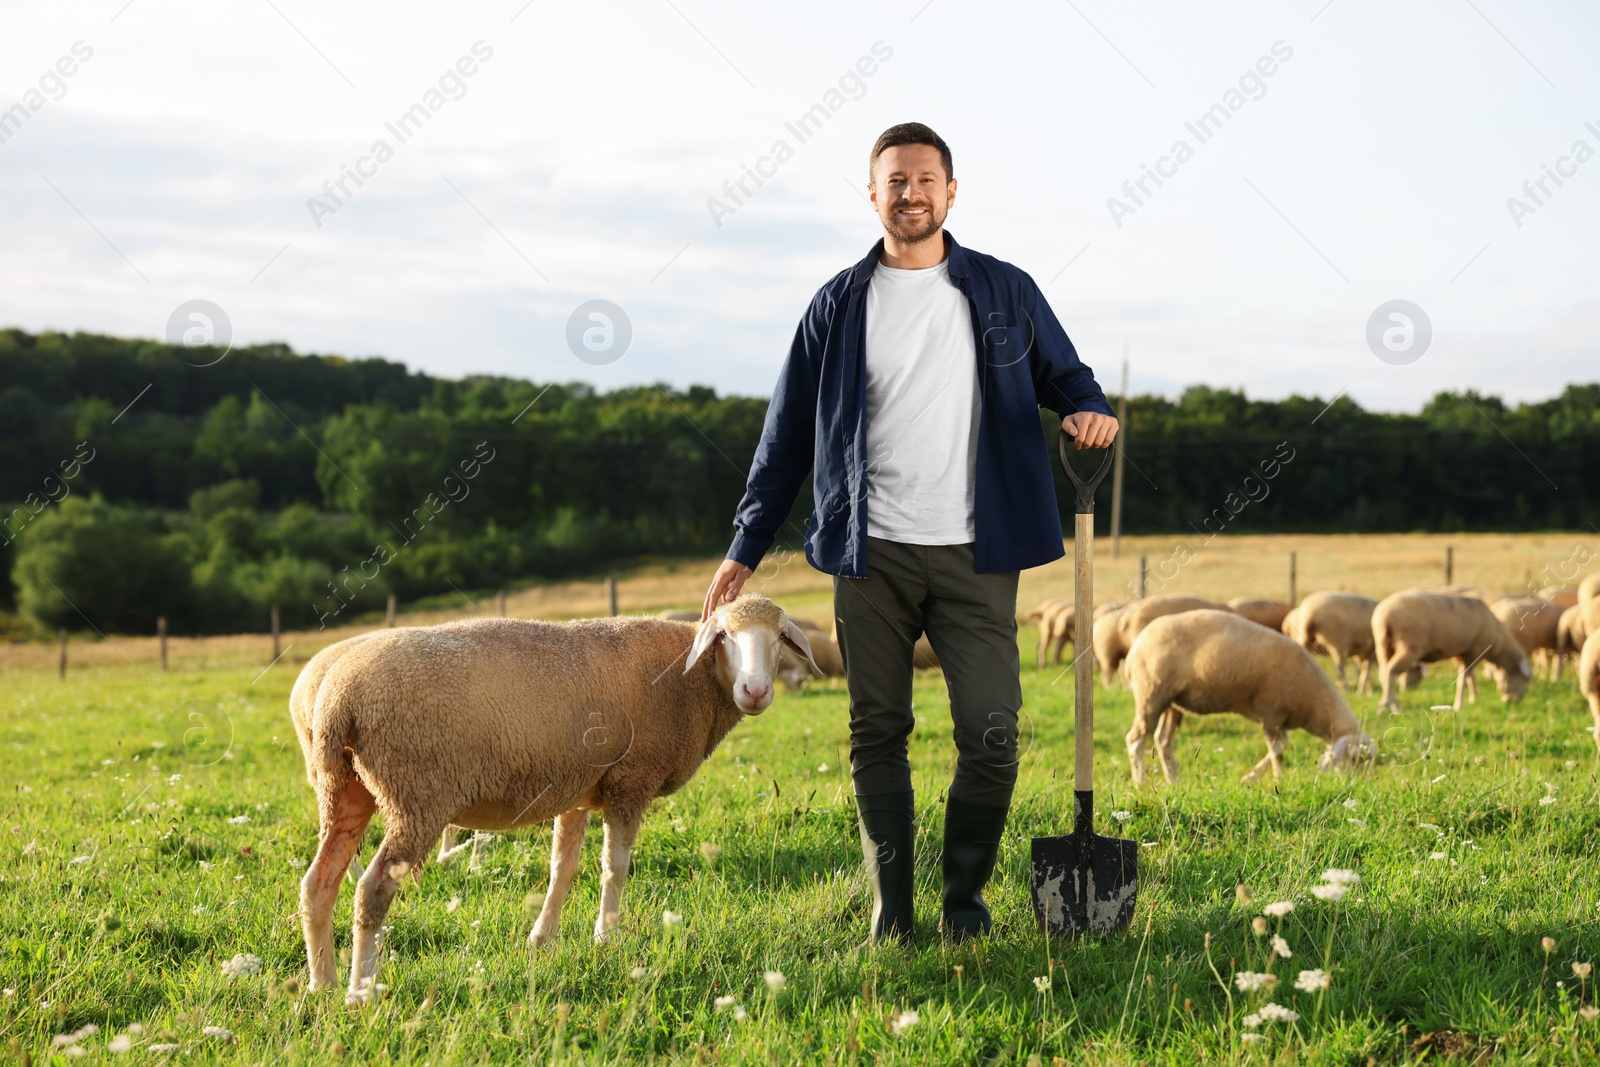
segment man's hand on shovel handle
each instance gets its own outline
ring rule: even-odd
[[[1062,430],[1074,439],[1074,449],[1097,448],[1106,448],[1112,444],[1118,431],[1118,422],[1114,417],[1098,413],[1085,411],[1076,413],[1063,419]]]

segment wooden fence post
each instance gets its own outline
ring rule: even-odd
[[[160,664],[163,671],[168,669],[167,621],[165,616],[157,616],[157,630]]]
[[[1297,553],[1291,550],[1289,564],[1289,595],[1288,602],[1292,608],[1297,602]]]
[[[1146,598],[1147,584],[1147,556],[1141,555],[1139,559],[1138,580],[1138,599],[1142,600]]]
[[[65,680],[67,671],[68,655],[67,651],[68,643],[67,631],[63,626],[59,631],[59,678]]]
[[[609,612],[612,617],[618,615],[618,603],[617,582],[614,577],[608,577],[607,581],[609,601]]]
[[[395,593],[390,592],[387,597],[386,620],[386,627],[391,628],[396,627],[396,619],[397,601]]]
[[[272,604],[270,610],[270,617],[272,641],[273,663],[280,657],[280,614],[278,605]]]
[[[1453,546],[1447,546],[1445,558],[1445,586],[1453,585]]]

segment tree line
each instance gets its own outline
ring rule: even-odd
[[[0,569],[0,606],[35,627],[147,633],[160,613],[177,633],[260,630],[276,604],[286,626],[311,626],[381,607],[390,592],[406,599],[596,572],[622,561],[722,552],[766,410],[765,398],[720,396],[710,387],[636,386],[602,393],[581,382],[543,384],[496,377],[436,378],[386,360],[297,354],[281,344],[215,351],[89,334],[31,333],[0,329]],[[1472,392],[1438,394],[1417,414],[1370,413],[1349,399],[1250,400],[1241,392],[1195,385],[1176,398],[1129,397],[1124,530],[1131,533],[1317,532],[1580,529],[1600,523],[1600,384],[1584,384],[1547,401],[1513,406]],[[779,543],[797,549],[812,502],[803,494]],[[1055,420],[1041,412],[1041,440],[1054,452]],[[1058,500],[1067,518],[1072,497],[1058,472]]]

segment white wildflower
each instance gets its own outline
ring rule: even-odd
[[[1292,957],[1292,953],[1286,940],[1280,936],[1274,935],[1270,942],[1272,951],[1281,958],[1287,959]]]
[[[748,1013],[743,1005],[735,1004],[732,1011],[732,1017],[737,1021],[742,1021],[748,1018]]]
[[[713,863],[720,857],[722,850],[717,844],[710,842],[706,842],[701,845],[699,850],[703,858],[709,863]]]
[[[645,977],[648,971],[642,966],[635,966],[630,972],[630,977],[637,980]]]
[[[1430,784],[1437,784],[1443,781],[1447,776],[1446,774],[1442,774],[1430,780]]]
[[[1575,976],[1586,980],[1592,975],[1592,963],[1588,962],[1573,962],[1571,966]]]
[[[252,818],[248,815],[239,815],[228,819],[227,822],[233,825],[243,825],[249,823]]]
[[[714,997],[714,1003],[715,1009],[719,1011],[732,1006],[736,1003],[737,998],[731,995]]]
[[[78,1044],[81,1040],[98,1032],[98,1025],[90,1023],[77,1030],[56,1035],[52,1040],[52,1046],[59,1049],[71,1045]]]
[[[450,898],[446,906],[447,913],[454,913],[462,904],[462,898],[458,896]]]
[[[921,1016],[914,1010],[909,1009],[899,1013],[890,1024],[891,1032],[898,1035],[903,1033],[912,1026],[919,1022]]]
[[[1311,887],[1310,893],[1321,901],[1336,902],[1342,900],[1349,890],[1348,886],[1340,884],[1324,884]]]
[[[67,866],[79,865],[90,862],[92,857],[88,855],[82,855],[73,858],[67,862]]]
[[[665,908],[662,914],[662,921],[663,927],[669,930],[673,929],[682,925],[684,921],[683,915]]]
[[[232,959],[221,966],[223,976],[229,980],[243,976],[252,976],[260,973],[262,969],[262,960],[253,954],[241,953],[235,955]]]
[[[214,1038],[224,1043],[231,1043],[235,1040],[235,1036],[233,1032],[225,1028],[217,1026],[207,1026],[202,1029],[203,1035]]]
[[[1304,992],[1318,992],[1328,989],[1331,984],[1331,977],[1322,969],[1302,970],[1296,979],[1295,988]]]
[[[1263,1020],[1261,1015],[1252,1013],[1244,1017],[1242,1021],[1245,1027],[1252,1030],[1257,1028],[1262,1024]]]
[[[817,770],[820,773],[826,773],[829,769],[829,765],[826,763],[822,763],[818,765]]]
[[[1592,1005],[1587,1005],[1579,1009],[1579,1015],[1585,1020],[1589,1022],[1593,1022],[1600,1017],[1600,1009]]]
[[[1328,869],[1322,872],[1322,880],[1327,883],[1344,885],[1348,886],[1358,884],[1361,880],[1360,875],[1349,869]]]
[[[1299,1013],[1275,1003],[1269,1002],[1261,1007],[1260,1012],[1263,1019],[1269,1021],[1281,1021],[1291,1023],[1298,1021],[1301,1017]]]
[[[23,855],[32,855],[38,851],[38,844],[37,840],[32,840],[23,847],[22,852]]]
[[[764,972],[764,982],[771,993],[776,994],[782,992],[787,985],[787,980],[781,972],[774,970]]]
[[[1125,810],[1118,810],[1111,813],[1113,818],[1120,822],[1126,822],[1132,818],[1132,812]]]
[[[1346,809],[1353,810],[1357,809],[1359,805],[1358,801],[1354,797],[1343,800],[1343,805]]]
[[[1052,987],[1052,979],[1048,976],[1038,976],[1033,978],[1033,983],[1037,991],[1042,994],[1049,992]]]
[[[1289,914],[1294,911],[1295,906],[1292,901],[1279,901],[1267,905],[1263,908],[1263,912],[1267,915],[1276,918],[1281,918]]]
[[[1265,1035],[1258,1033],[1248,1032],[1240,1035],[1240,1040],[1246,1044],[1253,1045],[1262,1043],[1266,1040]]]
[[[108,1042],[107,1051],[114,1053],[122,1053],[130,1051],[133,1046],[133,1039],[131,1035],[124,1033],[115,1036]]]
[[[1235,983],[1237,988],[1245,992],[1252,992],[1265,989],[1269,990],[1275,987],[1278,981],[1276,976],[1270,973],[1241,971],[1235,974]]]
[[[1540,798],[1539,803],[1542,806],[1546,806],[1554,804],[1558,802],[1558,798],[1553,795],[1547,795]]]
[[[1432,861],[1441,861],[1447,859],[1447,853],[1442,851],[1437,851],[1430,853],[1428,858]]]
[[[180,1046],[178,1043],[157,1043],[147,1046],[147,1050],[151,1052],[167,1052],[179,1050]]]
[[[1366,828],[1368,824],[1363,820],[1355,818],[1348,818],[1346,821],[1362,828]]]

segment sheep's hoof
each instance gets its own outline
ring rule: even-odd
[[[530,946],[543,949],[553,948],[556,940],[556,933],[543,931],[536,927],[530,934],[527,940]]]

